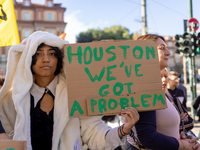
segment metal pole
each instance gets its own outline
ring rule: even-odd
[[[183,67],[184,81],[184,85],[187,86],[187,81],[188,77],[187,70],[187,59],[184,55],[183,57]],[[188,29],[187,24],[188,20],[184,20],[183,22],[184,26],[184,33],[187,32],[188,32],[189,27]]]
[[[193,17],[192,2],[192,0],[188,0],[188,5],[189,3],[188,7],[189,5],[189,19]]]
[[[186,67],[187,61],[185,56],[183,56],[183,67],[184,81],[184,85],[187,86],[187,70],[186,72],[187,68]]]
[[[191,97],[191,101],[195,100],[193,99],[196,98],[196,80],[195,76],[196,78],[195,69],[195,56],[196,55],[192,54],[191,55],[189,58],[189,71],[190,83]],[[190,20],[193,16],[192,4],[192,0],[188,0],[189,8],[189,18]],[[191,114],[193,119],[195,120],[195,112],[193,107],[191,105]],[[189,32],[193,34],[195,32],[193,31],[195,30]]]
[[[146,10],[146,0],[141,0],[142,9],[141,7],[141,9],[142,13],[141,11],[142,15],[142,35],[148,34],[147,33],[147,21],[146,17],[147,19]]]

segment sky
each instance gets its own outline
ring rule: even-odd
[[[141,0],[80,0],[53,0],[54,3],[62,3],[62,7],[66,8],[64,15],[64,20],[67,24],[65,28],[65,32],[67,33],[65,40],[69,41],[71,43],[76,43],[76,37],[80,32],[84,32],[90,29],[100,29],[109,28],[115,25],[120,25],[129,29],[130,34],[136,32],[140,32],[142,27],[141,4]],[[189,0],[146,0],[147,9],[147,21],[148,33],[153,33],[158,34],[164,36],[174,36],[177,34],[184,34],[183,21],[189,18]],[[200,0],[192,0],[193,18],[196,18],[200,23]],[[37,3],[44,4],[46,0],[31,0],[32,3]],[[200,28],[196,31],[200,33]],[[17,0],[18,3],[23,0]]]

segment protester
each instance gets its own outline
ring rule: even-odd
[[[101,121],[101,117],[99,116],[76,118],[69,118],[67,90],[65,74],[67,70],[63,66],[63,52],[64,44],[68,44],[68,42],[61,39],[55,35],[47,32],[37,31],[32,34],[20,44],[10,47],[8,58],[8,70],[6,76],[5,84],[0,94],[0,119],[7,135],[14,134],[12,140],[23,140],[27,141],[27,150],[41,150],[57,150],[88,149],[92,150],[103,149],[113,149],[125,143],[126,136],[123,135],[130,133],[131,129],[139,119],[138,111],[134,108],[128,107],[121,111],[121,115],[126,118],[123,126],[112,129]]]
[[[186,134],[187,133],[192,129],[194,125],[194,121],[190,116],[185,108],[180,101],[176,96],[170,94],[169,89],[168,90],[166,86],[169,82],[168,74],[169,76],[169,74],[166,68],[161,71],[161,76],[163,88],[164,91],[165,89],[166,96],[174,106],[178,112],[180,116],[181,121],[180,122],[180,127],[179,131],[180,133],[183,132]]]
[[[199,145],[196,141],[196,137],[190,136],[188,137],[192,139],[180,139],[179,127],[180,121],[180,117],[177,110],[175,108],[170,101],[166,98],[167,106],[168,106],[166,109],[150,111],[143,112],[139,112],[140,118],[133,129],[132,135],[127,137],[128,144],[126,149],[129,150],[147,149],[158,150],[186,150],[199,149]],[[157,45],[159,62],[160,70],[164,69],[164,68],[168,67],[168,65],[170,53],[165,42],[164,43],[164,38],[160,36],[152,34],[148,34],[138,38],[138,40],[151,40],[155,41]],[[181,138],[185,138],[185,134],[181,134]]]
[[[179,88],[176,87],[180,84],[179,83],[180,80],[178,72],[174,71],[170,71],[169,74],[168,89],[169,93],[173,96],[178,98],[181,102],[185,108],[186,110],[187,108],[186,104],[187,102],[187,98],[185,94],[184,95],[184,91]]]

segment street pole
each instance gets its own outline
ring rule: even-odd
[[[148,34],[147,33],[147,23],[146,10],[146,0],[141,0],[141,4],[142,8],[141,9],[142,13],[141,11],[142,15],[142,35]]]
[[[185,56],[183,56],[183,67],[184,81],[184,85],[187,86],[187,66],[186,68],[187,61]]]
[[[191,97],[191,101],[193,101],[196,97],[196,81],[195,66],[195,55],[193,52],[190,57],[189,55],[189,73],[190,83]],[[189,19],[193,18],[192,2],[192,0],[188,0],[189,8]],[[193,119],[195,120],[195,112],[193,107],[191,105],[191,114]],[[194,33],[194,30],[191,30],[193,31],[189,31],[192,33]]]
[[[184,81],[184,85],[187,86],[187,76],[188,78],[187,71],[187,57],[183,56],[183,67]],[[187,31],[187,24],[188,20],[184,20],[183,22],[184,26],[184,33],[188,32]]]

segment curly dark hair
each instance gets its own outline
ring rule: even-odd
[[[54,56],[56,56],[58,60],[57,65],[57,66],[56,70],[54,74],[56,75],[60,73],[60,71],[63,67],[63,61],[64,55],[62,51],[61,50],[60,51],[58,47],[54,47],[50,46],[54,51],[55,49],[56,55]],[[32,57],[31,70],[33,75],[34,74],[35,74],[32,68],[32,66],[36,64],[37,58],[36,59],[36,55],[35,53]],[[43,43],[42,43],[38,46],[37,50],[42,47],[46,45]]]

